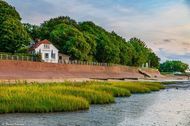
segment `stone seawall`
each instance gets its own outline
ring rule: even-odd
[[[76,78],[80,78],[101,79],[129,79],[127,78],[133,79],[144,78],[144,75],[140,73],[138,68],[133,67],[121,66],[108,66],[110,67],[104,66],[83,65],[71,64],[56,64],[37,62],[19,61],[15,61],[3,60],[4,61],[0,61],[0,79],[10,79],[14,80],[23,79],[59,79]],[[142,69],[144,70],[152,76],[159,75],[159,73],[157,70],[149,69]]]

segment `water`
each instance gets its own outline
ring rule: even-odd
[[[161,92],[156,92],[149,94],[134,95],[129,98],[116,98],[116,104],[106,105],[95,105],[91,106],[90,110],[70,113],[62,113],[40,114],[12,114],[0,115],[0,126],[2,125],[7,126],[5,125],[14,126],[12,125],[19,126],[190,126],[190,82],[184,82],[177,85],[172,85],[168,87],[168,89],[160,91]]]

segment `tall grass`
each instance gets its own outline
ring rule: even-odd
[[[76,87],[78,87],[86,89],[90,89],[98,91],[102,91],[113,95],[115,97],[127,97],[131,96],[131,94],[129,90],[116,87],[115,87],[109,84],[111,83],[107,82],[100,82],[92,81],[89,81],[85,82],[81,82],[83,83],[79,82],[70,82],[62,83],[62,85]],[[60,83],[59,84],[60,86]]]
[[[154,82],[155,83],[151,82],[138,82],[143,85],[144,85],[150,89],[152,91],[159,91],[160,89],[164,89],[165,88],[161,83],[157,82],[158,83]]]
[[[126,83],[128,84],[122,83],[113,83],[112,85],[116,87],[123,88],[128,90],[132,93],[150,93],[151,91],[151,90],[143,85],[137,84],[134,85],[133,83]]]
[[[57,94],[70,95],[72,95],[82,97],[89,101],[89,103],[94,104],[104,104],[113,103],[115,101],[113,96],[112,95],[105,92],[93,90],[91,89],[78,87],[68,86],[56,86],[52,87],[49,87],[48,90],[53,90],[51,91]]]
[[[26,87],[20,86],[22,87],[8,87],[0,88],[0,113],[17,113],[17,112],[21,113],[28,112],[32,113],[37,112],[41,113],[42,112],[54,112],[73,111],[80,110],[89,108],[89,104],[88,101],[81,97],[77,97],[69,95],[61,95],[55,94],[51,92],[44,91],[38,88],[34,87]]]
[[[111,94],[115,97],[127,97],[131,96],[131,94],[129,90],[128,89],[124,89],[116,87],[109,85],[96,85],[95,84],[87,86],[88,88],[93,89],[99,91],[104,91]]]
[[[117,87],[127,89],[132,93],[150,93],[152,91],[159,91],[160,89],[164,89],[164,87],[161,83],[149,82],[112,82],[111,85]]]
[[[89,108],[89,104],[105,104],[112,103],[115,101],[114,97],[127,97],[131,95],[131,93],[148,93],[152,91],[157,91],[165,87],[160,83],[144,82],[75,82],[53,83],[22,83],[18,82],[18,84],[6,85],[0,85],[0,113],[26,113],[24,112],[33,113],[57,112],[74,111],[81,110]]]

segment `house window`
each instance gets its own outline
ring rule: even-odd
[[[51,58],[54,59],[55,59],[55,54],[52,49],[51,54]]]
[[[55,53],[52,53],[51,56],[52,59],[55,59]]]
[[[45,58],[48,59],[49,59],[49,54],[47,53],[45,53]]]
[[[44,44],[44,49],[50,49],[50,45],[48,44]]]
[[[62,60],[62,56],[59,56],[59,60]]]

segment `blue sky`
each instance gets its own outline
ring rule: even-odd
[[[190,64],[190,0],[5,0],[10,4],[16,7],[22,17],[22,21],[34,24],[39,24],[48,19],[53,17],[62,16],[69,16],[74,19],[78,21],[84,21],[88,20],[93,21],[97,24],[105,28],[109,31],[114,31],[125,38],[128,39],[132,37],[137,37],[145,41],[147,45],[155,51],[162,59],[162,61],[169,60],[181,60]]]

